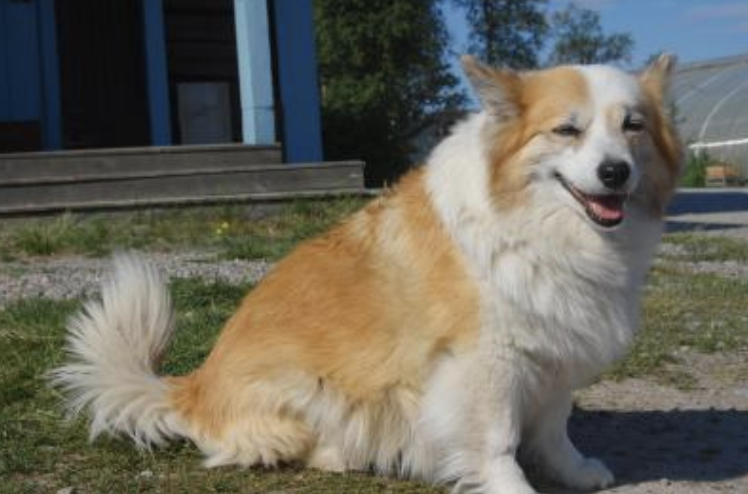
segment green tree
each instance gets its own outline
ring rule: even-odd
[[[633,39],[629,33],[621,33],[605,34],[602,29],[600,19],[600,14],[592,10],[581,8],[572,3],[563,10],[554,13],[551,17],[551,28],[554,42],[549,59],[549,64],[587,64],[629,62],[634,45]]]
[[[458,82],[445,60],[450,41],[438,0],[401,1],[393,0],[315,0],[316,37],[322,96],[323,133],[326,159],[362,158],[366,160],[366,185],[376,186],[393,181],[409,167],[413,138],[430,125],[442,112],[454,110],[464,102],[464,97],[458,89]]]
[[[533,68],[538,65],[538,54],[545,42],[548,26],[545,11],[547,0],[453,0],[454,4],[464,9],[471,28],[468,51],[490,65],[508,67],[520,69]]]

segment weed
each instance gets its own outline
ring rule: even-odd
[[[707,153],[702,151],[703,152],[689,153],[681,180],[681,185],[686,187],[701,188],[706,186],[706,169],[712,161],[711,157]]]
[[[72,218],[68,215],[64,215],[47,222],[39,223],[33,223],[18,230],[13,240],[13,246],[23,254],[33,256],[48,256],[54,254],[59,253],[73,235],[71,232],[72,227]]]

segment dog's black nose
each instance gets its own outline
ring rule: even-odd
[[[602,163],[598,168],[597,173],[599,178],[604,185],[610,189],[616,190],[623,187],[631,174],[631,166],[625,161],[618,161],[610,160]]]

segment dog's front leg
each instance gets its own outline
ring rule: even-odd
[[[571,411],[571,393],[563,390],[558,390],[556,394],[543,406],[534,426],[530,446],[531,450],[546,470],[556,479],[570,487],[587,490],[608,487],[614,483],[614,476],[602,462],[596,459],[583,456],[575,447],[568,435],[567,428],[567,421]]]
[[[536,492],[530,485],[516,459],[516,453],[521,439],[523,390],[522,375],[523,364],[521,355],[512,349],[494,347],[491,355],[483,355],[483,364],[472,376],[472,405],[467,405],[466,419],[471,429],[468,436],[472,438],[470,446],[479,450],[474,451],[477,470],[474,475],[468,475],[457,484],[455,491],[486,494],[532,494]]]

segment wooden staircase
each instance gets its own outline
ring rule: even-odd
[[[280,146],[213,145],[200,146],[157,147],[11,154],[0,155],[0,214],[21,214],[67,210],[100,209],[231,201],[266,201],[302,197],[314,197],[364,192],[363,163],[359,161],[330,162],[303,164],[282,164]]]

